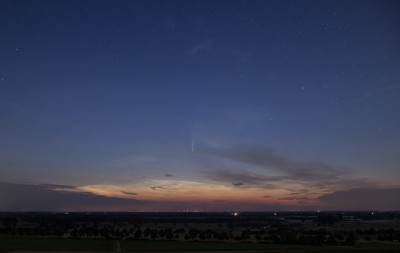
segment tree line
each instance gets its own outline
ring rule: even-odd
[[[338,245],[353,245],[358,241],[381,241],[400,242],[400,229],[379,229],[375,228],[350,230],[332,229],[321,228],[317,229],[308,229],[283,225],[255,229],[251,228],[238,229],[229,224],[225,228],[212,229],[208,228],[206,229],[186,228],[182,227],[178,228],[173,227],[165,228],[143,227],[139,225],[122,226],[117,223],[110,223],[105,225],[101,223],[92,223],[94,224],[64,222],[50,223],[42,222],[33,227],[19,226],[19,220],[15,217],[7,217],[2,219],[2,227],[0,227],[0,234],[5,235],[16,235],[67,238],[98,239],[152,240],[171,240],[194,241],[215,241],[256,242],[284,244],[323,245],[323,244]]]

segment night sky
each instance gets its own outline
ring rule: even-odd
[[[400,1],[394,1],[144,1],[17,1],[1,0],[0,5],[0,210],[115,211],[350,210],[385,210],[400,209],[400,56]]]

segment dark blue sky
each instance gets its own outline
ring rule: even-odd
[[[399,1],[0,1],[0,179],[4,183],[42,186],[50,191],[79,193],[88,192],[98,195],[155,202],[150,206],[131,207],[143,210],[158,209],[157,203],[172,210],[179,208],[222,210],[226,208],[266,210],[270,209],[345,208],[328,201],[326,195],[360,188],[369,190],[388,189],[398,193],[400,177],[400,7]],[[16,209],[12,204],[1,209]],[[57,189],[47,184],[61,185]],[[12,192],[3,198],[14,197]]]

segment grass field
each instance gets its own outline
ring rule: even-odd
[[[110,252],[116,252],[116,242],[108,240],[96,240],[74,239],[66,239],[46,238],[24,237],[20,237],[4,236],[0,238],[0,252],[4,252],[16,250],[23,251],[29,251],[33,250],[38,251],[87,251]]]
[[[120,241],[121,245],[122,251],[129,252],[177,252],[204,251],[245,251],[268,252],[284,253],[287,252],[295,253],[300,252],[373,252],[400,252],[400,244],[388,243],[361,243],[355,246],[315,246],[293,245],[266,244],[248,243],[230,243],[208,242],[188,242],[166,241]]]
[[[400,252],[400,243],[360,243],[355,246],[314,246],[292,245],[263,244],[249,243],[231,243],[209,242],[189,242],[167,241],[120,241],[120,245],[123,252],[179,252],[202,251],[243,251],[284,253],[317,252],[346,252],[350,253],[355,252]],[[60,251],[69,252],[73,251],[92,252],[117,252],[117,242],[112,240],[96,240],[74,239],[39,238],[29,237],[18,237],[4,236],[0,238],[0,252],[25,251],[53,251]]]

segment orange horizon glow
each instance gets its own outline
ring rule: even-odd
[[[161,202],[176,202],[199,203],[212,203],[216,204],[231,203],[256,204],[291,206],[314,206],[323,204],[317,198],[323,194],[313,194],[312,198],[305,194],[300,194],[290,198],[290,191],[282,189],[275,189],[269,190],[258,188],[241,188],[230,186],[207,183],[177,180],[150,180],[140,184],[134,185],[121,185],[121,186],[97,184],[80,186],[73,189],[53,189],[59,191],[85,192],[101,196],[137,200]]]

